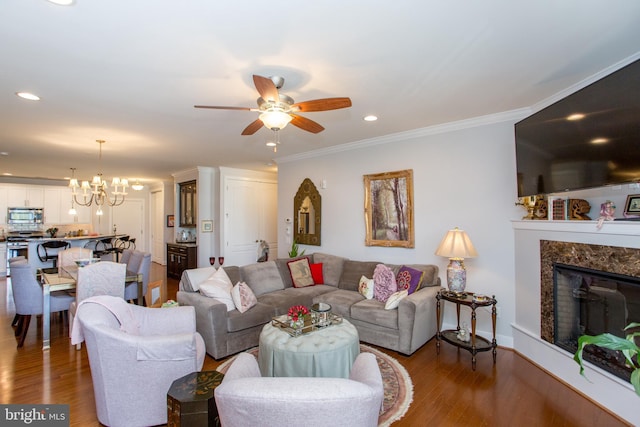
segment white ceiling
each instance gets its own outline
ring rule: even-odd
[[[0,172],[16,176],[61,179],[75,166],[79,177],[88,179],[99,169],[97,139],[104,139],[102,170],[107,178],[116,175],[144,180],[172,179],[170,174],[197,166],[224,166],[264,170],[270,159],[439,124],[531,106],[639,52],[640,48],[640,3],[636,0],[538,0],[534,1],[492,0],[321,1],[105,0],[76,0],[72,6],[62,7],[43,0],[3,0],[0,9],[0,150],[10,154],[0,157]],[[239,134],[258,115],[254,112],[194,109],[193,104],[255,107],[257,95],[251,75],[281,75],[286,79],[282,92],[298,101],[348,95],[354,104],[350,109],[302,114],[327,128],[315,136],[290,125],[282,131],[277,155],[264,145],[274,135],[264,127],[251,137]],[[31,91],[43,98],[38,103],[17,98],[16,91]],[[374,113],[381,119],[370,124],[361,118]]]

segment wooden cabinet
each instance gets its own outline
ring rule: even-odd
[[[167,244],[167,276],[177,279],[180,279],[183,271],[187,269],[192,269],[197,267],[197,247],[194,245]]]
[[[187,182],[179,183],[179,227],[196,227],[197,223],[197,204],[196,181],[191,181]]]

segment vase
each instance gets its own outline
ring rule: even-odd
[[[296,320],[291,319],[290,322],[290,326],[294,329],[300,329],[304,327],[304,318],[300,317]]]

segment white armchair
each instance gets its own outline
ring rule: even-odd
[[[383,399],[383,387],[381,375],[375,356],[370,353],[361,353],[355,360],[349,379],[335,378],[262,377],[255,357],[246,353],[240,353],[229,368],[220,386],[216,388],[214,393],[221,424],[226,427],[250,427],[258,425],[264,427],[302,424],[306,426],[318,426],[373,427],[378,425],[378,418]]]
[[[166,395],[173,381],[189,373],[201,370],[205,355],[204,339],[195,330],[195,311],[192,307],[148,308],[126,303],[122,298],[107,296],[98,296],[86,299],[79,304],[77,311],[77,319],[81,327],[74,331],[72,345],[85,340],[91,369],[98,420],[106,426],[147,426],[167,423]]]

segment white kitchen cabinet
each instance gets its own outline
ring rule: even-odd
[[[83,224],[91,223],[91,208],[89,207],[83,206],[73,203],[77,213],[76,215],[69,215],[69,211],[71,207],[72,193],[70,187],[63,187],[61,190],[61,198],[62,202],[60,211],[61,223],[72,224],[76,223]],[[83,200],[80,196],[79,200]]]
[[[7,220],[8,194],[8,190],[5,186],[0,186],[0,224],[6,224]]]
[[[13,186],[8,187],[8,194],[7,203],[8,207],[33,207],[44,208],[44,188],[39,186]]]
[[[6,242],[0,242],[0,276],[6,276],[7,272],[7,246]]]
[[[61,215],[62,205],[62,199],[64,195],[60,187],[44,188],[44,222],[47,224],[60,224],[69,221],[63,221],[63,218],[67,219]]]

